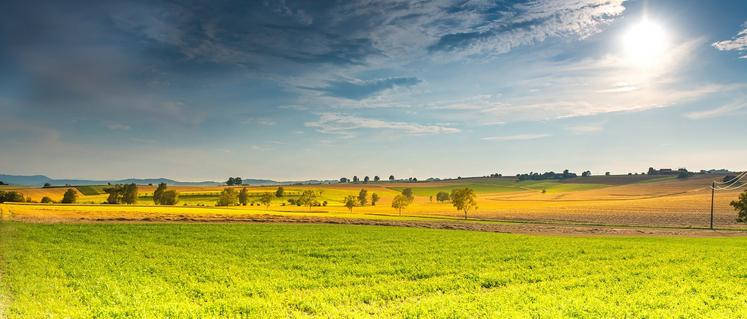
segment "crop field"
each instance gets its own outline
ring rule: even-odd
[[[257,224],[30,224],[7,222],[0,225],[0,293],[7,318],[155,318],[251,317],[255,318],[324,317],[628,317],[739,318],[747,314],[747,238],[657,238],[528,236],[464,231],[365,226]]]
[[[470,218],[500,221],[541,222],[610,225],[691,227],[705,227],[709,225],[711,193],[708,187],[712,181],[724,176],[701,175],[685,178],[638,176],[598,176],[557,181],[516,181],[509,178],[474,178],[434,182],[349,184],[285,186],[285,197],[273,199],[269,208],[259,205],[258,196],[266,192],[274,192],[276,187],[261,187],[249,186],[249,206],[219,208],[213,207],[222,187],[172,186],[181,193],[177,211],[174,207],[153,206],[152,198],[153,186],[140,186],[139,202],[135,206],[117,205],[48,205],[30,204],[30,206],[8,205],[7,211],[16,212],[16,216],[56,219],[62,215],[79,219],[94,219],[105,218],[116,212],[125,212],[130,215],[163,213],[169,215],[185,212],[207,214],[263,214],[314,213],[321,216],[346,216],[361,217],[398,215],[391,205],[392,198],[405,188],[412,188],[415,195],[414,202],[403,211],[403,215],[413,217],[444,218],[458,218],[462,215],[448,202],[440,203],[435,200],[436,193],[464,187],[473,188],[477,194],[478,209],[469,213]],[[735,212],[728,204],[743,190],[717,191],[714,207],[716,226],[742,229],[742,224],[736,223]],[[359,189],[368,189],[368,194],[377,193],[381,199],[376,206],[355,207],[351,213],[343,204],[344,197],[350,195],[357,196]],[[308,208],[292,205],[287,201],[297,197],[305,190],[314,190],[320,203],[327,202],[326,206]],[[21,188],[20,192],[36,200],[48,195],[54,199],[60,199],[65,188]],[[106,195],[90,195],[80,194],[78,202],[82,204],[100,204],[106,200]],[[195,211],[191,207],[198,207],[203,210]]]

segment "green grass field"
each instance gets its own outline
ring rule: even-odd
[[[694,238],[550,237],[392,227],[328,225],[247,224],[28,224],[0,223],[0,307],[8,318],[90,318],[321,317],[594,317],[628,317],[737,318],[747,316],[747,238],[698,239]]]
[[[405,188],[412,188],[414,195],[419,196],[434,196],[439,192],[450,192],[454,189],[461,188],[470,188],[479,194],[516,192],[527,191],[542,191],[543,189],[550,193],[580,191],[600,188],[608,186],[603,184],[567,183],[563,183],[559,181],[524,181],[518,182],[513,180],[503,179],[496,179],[492,180],[488,179],[482,180],[466,179],[463,181],[449,181],[448,185],[436,186],[422,186],[416,183],[411,186],[405,187],[390,187],[390,189],[400,192]]]

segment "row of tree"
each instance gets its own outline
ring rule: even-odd
[[[352,212],[353,208],[357,206],[365,206],[369,203],[368,196],[368,189],[361,189],[357,197],[352,195],[346,196],[343,201],[345,207],[346,207]],[[373,192],[370,197],[371,197],[370,202],[371,206],[375,206],[380,199],[379,195]]]
[[[529,180],[539,180],[558,179],[575,178],[578,174],[570,172],[566,169],[561,173],[556,173],[552,171],[543,173],[542,174],[535,172],[531,172],[527,174],[516,174],[518,181]],[[590,176],[590,171],[589,174]]]

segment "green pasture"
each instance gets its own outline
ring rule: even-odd
[[[0,307],[8,318],[246,318],[330,317],[569,318],[739,318],[747,315],[747,238],[652,238],[528,236],[477,232],[390,227],[330,225],[246,224],[28,224],[0,223]]]
[[[486,179],[480,182],[467,180],[463,183],[456,181],[449,181],[449,185],[429,186],[421,185],[414,183],[408,188],[412,188],[413,192],[416,196],[434,196],[439,192],[451,192],[451,190],[459,188],[470,188],[479,194],[530,191],[540,191],[545,190],[549,193],[569,192],[595,189],[606,187],[609,185],[599,184],[569,183],[564,183],[557,181],[524,181],[518,182],[513,180],[501,179]],[[399,191],[408,187],[391,187],[392,190]]]

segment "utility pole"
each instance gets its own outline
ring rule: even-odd
[[[714,181],[711,188],[712,190],[712,200],[711,205],[710,224],[710,229],[713,230],[714,226],[714,206],[715,188],[715,181]]]

